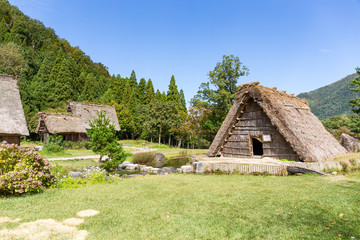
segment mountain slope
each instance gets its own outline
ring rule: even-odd
[[[349,104],[349,100],[359,97],[359,93],[353,92],[349,90],[350,86],[351,88],[350,81],[359,76],[359,75],[355,73],[349,75],[342,79],[333,83],[315,90],[308,92],[299,94],[297,97],[304,98],[308,101],[311,109],[314,114],[321,119],[325,119],[332,116],[344,114],[352,114],[351,108]]]

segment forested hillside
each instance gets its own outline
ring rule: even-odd
[[[53,29],[45,27],[40,21],[30,18],[22,13],[18,8],[11,6],[7,0],[0,0],[0,73],[11,75],[20,77],[18,82],[26,118],[30,132],[34,133],[38,118],[37,113],[41,111],[60,112],[65,111],[66,102],[69,100],[114,105],[121,125],[121,137],[151,139],[158,137],[164,141],[165,134],[170,142],[175,137],[180,144],[184,134],[182,126],[187,116],[186,103],[183,91],[178,89],[174,77],[169,76],[170,84],[167,93],[154,90],[152,81],[142,78],[138,81],[134,70],[129,77],[110,76],[106,67],[100,63],[95,63],[78,47],[73,47],[64,39],[58,38]]]
[[[354,92],[349,90],[350,86],[351,88],[350,81],[351,81],[358,76],[356,73],[347,76],[344,78],[329,85],[320,88],[310,92],[304,93],[299,94],[298,97],[306,99],[309,103],[311,109],[314,114],[321,119],[325,119],[335,115],[350,114],[352,113],[351,108],[349,104],[349,100],[353,99],[359,96],[359,93]]]

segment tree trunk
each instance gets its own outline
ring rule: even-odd
[[[181,148],[182,140],[182,135],[179,136],[178,148]]]
[[[171,145],[171,134],[169,132],[169,139],[168,144],[170,148]]]
[[[159,132],[158,145],[159,147],[161,144],[161,133],[162,129],[160,125]]]

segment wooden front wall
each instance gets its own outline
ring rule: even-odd
[[[4,135],[0,136],[0,144],[4,141],[5,141],[10,144],[16,144],[20,146],[20,136],[8,135]]]
[[[270,157],[282,159],[287,159],[300,160],[289,144],[278,131],[276,127],[272,125],[271,121],[261,108],[253,99],[249,99],[245,108],[241,114],[234,127],[231,127],[229,136],[222,147],[221,152],[224,157],[253,157],[251,137],[261,140],[263,144],[263,157]],[[271,135],[271,142],[263,142],[261,137],[264,135]]]
[[[86,140],[87,141],[89,140],[86,134],[84,133],[61,133],[58,135],[62,135],[64,140],[67,141],[72,141],[74,142]]]

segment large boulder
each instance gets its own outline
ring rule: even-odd
[[[340,138],[340,142],[341,144],[347,151],[352,152],[358,152],[360,148],[360,144],[358,140],[354,138],[347,134],[343,133]]]
[[[164,167],[160,169],[157,172],[158,175],[164,175],[173,174],[178,172],[177,168],[173,167]]]
[[[156,165],[157,168],[160,168],[164,166],[164,162],[165,158],[164,154],[160,153],[156,153],[155,155]]]

